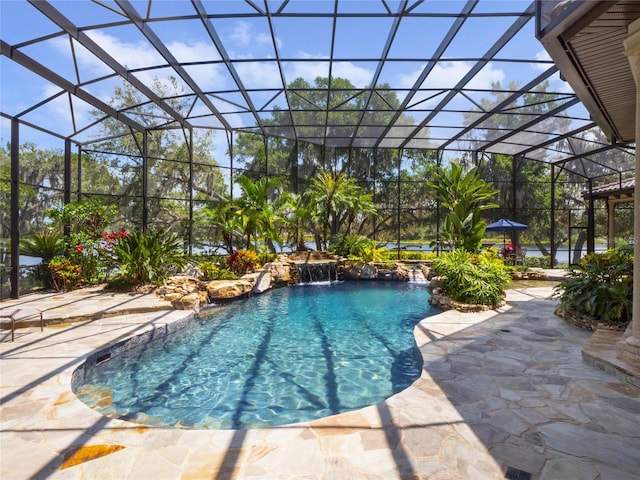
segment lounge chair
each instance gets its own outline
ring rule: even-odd
[[[17,322],[25,321],[39,318],[40,322],[41,331],[43,331],[43,314],[40,309],[33,307],[21,307],[11,307],[0,309],[0,318],[6,318],[11,320],[11,341],[14,342],[15,332],[15,327]]]

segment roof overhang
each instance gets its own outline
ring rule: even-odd
[[[566,0],[537,2],[537,33],[538,37],[566,80],[611,142],[635,142],[635,85],[630,66],[624,51],[623,41],[627,38],[629,24],[640,17],[640,2],[633,0],[605,1]]]

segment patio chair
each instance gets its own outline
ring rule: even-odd
[[[525,266],[525,259],[527,251],[527,249],[525,248],[517,248],[515,252],[515,254],[513,258],[514,266],[516,265],[520,265]]]
[[[10,319],[11,323],[11,340],[13,343],[15,336],[15,327],[17,322],[20,322],[39,318],[40,322],[41,331],[43,331],[44,322],[43,321],[43,314],[40,309],[33,307],[8,307],[10,308],[0,309],[0,318]]]

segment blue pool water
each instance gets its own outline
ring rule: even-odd
[[[136,347],[89,370],[83,384],[73,386],[78,396],[105,414],[144,423],[190,428],[228,429],[265,427],[311,420],[372,405],[406,388],[420,376],[422,361],[411,331],[418,321],[437,312],[429,305],[425,284],[390,282],[345,282],[331,285],[312,285],[283,288],[209,310],[189,326],[161,339]],[[111,402],[95,402],[96,392],[109,393]]]

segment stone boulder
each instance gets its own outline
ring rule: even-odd
[[[165,284],[155,290],[156,295],[170,302],[174,305],[174,308],[185,309],[185,308],[176,307],[175,302],[179,302],[182,298],[193,293],[197,294],[200,288],[200,282],[197,278],[185,275],[179,275],[168,278]]]
[[[251,293],[254,286],[253,282],[247,279],[242,279],[238,280],[214,280],[207,283],[206,288],[208,297],[211,301],[220,300],[226,300],[233,299],[245,296]]]
[[[378,268],[378,270],[376,278],[382,280],[405,281],[409,281],[410,275],[408,270],[402,263],[396,264],[394,269],[384,268]]]
[[[178,310],[192,310],[198,312],[200,309],[201,300],[201,296],[199,292],[193,292],[175,299],[172,302],[173,307]]]
[[[287,257],[283,255],[278,262],[271,262],[266,264],[262,269],[268,271],[271,276],[272,282],[275,287],[290,285],[296,283],[296,279],[293,274],[291,263],[287,261]]]
[[[242,278],[251,281],[254,285],[252,289],[252,293],[259,294],[264,292],[272,288],[273,278],[271,272],[267,269],[263,269],[253,273],[243,275]]]
[[[379,266],[373,263],[361,264],[348,263],[340,268],[339,273],[340,277],[347,280],[381,280],[404,281],[409,281],[410,277],[408,269],[403,264],[398,263],[392,268],[388,268],[383,266]]]

